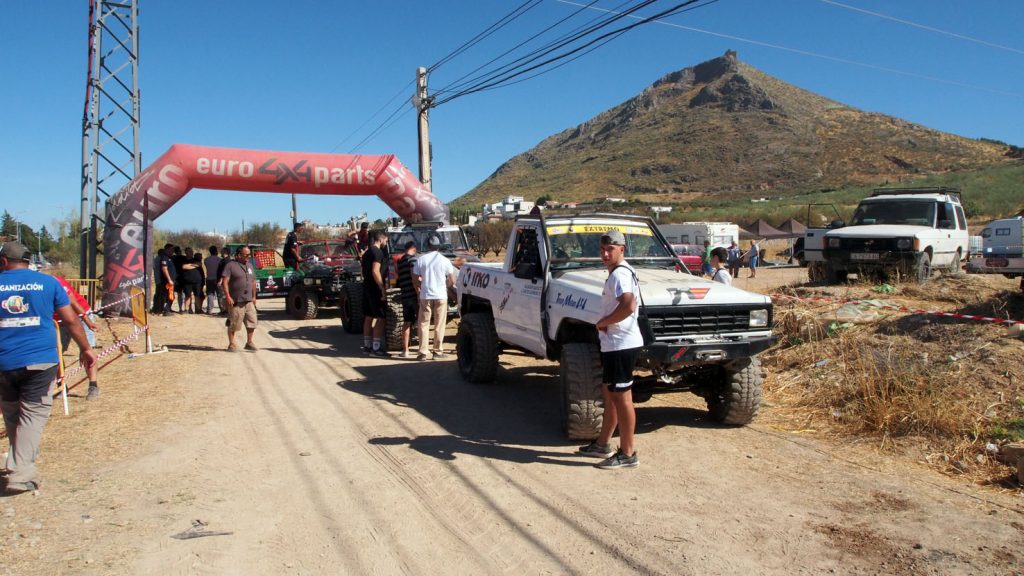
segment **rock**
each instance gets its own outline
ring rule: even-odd
[[[1001,446],[997,458],[1000,461],[1011,466],[1016,465],[1024,458],[1024,444],[1018,443],[1012,443]]]

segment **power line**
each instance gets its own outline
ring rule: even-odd
[[[408,83],[393,96],[375,112],[364,121],[364,122],[330,150],[332,153],[339,148],[367,125],[371,121],[376,117],[397,98],[407,92],[408,88],[416,81],[414,80]],[[357,147],[365,142],[365,138]],[[388,117],[393,116],[397,111]],[[382,124],[387,121],[386,119]],[[373,131],[376,132],[377,128]]]
[[[657,24],[735,41],[784,51],[841,63],[922,79],[934,82],[957,86],[1017,98],[1024,97],[1024,93],[1004,91],[921,74],[843,58],[751,39],[658,20]],[[573,6],[580,6],[581,4],[568,0],[555,0],[561,3]],[[595,8],[589,9],[605,11],[607,9]]]
[[[644,2],[625,11],[583,33],[577,34],[552,48],[546,50],[503,72],[496,72],[472,86],[436,102],[436,106],[469,94],[505,85],[512,79],[569,57],[605,39],[613,39],[634,28],[659,19],[679,13],[685,8],[698,3],[701,0],[688,0],[648,17],[631,16],[631,13],[652,2]],[[627,17],[635,18],[637,22],[608,32],[588,41],[583,44],[533,65],[529,64],[594,32],[608,26],[615,21]],[[718,0],[711,0],[697,7],[703,7]]]
[[[610,25],[617,20],[657,1],[658,0],[645,0],[621,13],[615,12],[615,17],[606,19],[596,24],[590,24],[601,19],[596,18],[541,46],[508,63],[476,76],[465,82],[447,86],[438,93],[447,92],[470,85],[470,88],[481,85],[509,71],[523,66],[574,42],[584,37]],[[573,14],[578,14],[582,10],[578,10]],[[594,5],[592,1],[588,6]]]
[[[428,67],[428,73],[433,71],[478,43],[495,32],[518,18],[530,10],[539,5],[542,0],[528,0],[522,4],[511,12],[506,15],[451,52],[436,63]]]
[[[868,10],[845,4],[832,0],[817,0],[820,2],[856,12],[899,23],[932,32],[998,49],[1012,52],[1024,55],[1024,50],[1019,49],[975,38],[961,34],[944,30],[907,20]]]
[[[541,0],[528,0],[518,7],[451,52],[429,67],[428,71],[434,70],[461,54],[487,37],[524,14],[541,2]],[[359,132],[398,98],[407,92],[409,88],[416,82],[414,80],[409,82],[358,127],[331,149],[331,153],[335,151]],[[383,120],[365,137],[353,147],[353,153],[389,127],[405,114],[399,114],[404,106],[404,102]]]
[[[460,77],[443,88],[435,91],[435,95],[441,94],[447,91],[462,86],[458,84],[475,73],[506,56],[577,15],[585,9],[585,7],[580,7],[574,12],[551,25],[488,61]],[[593,0],[585,6],[591,6],[601,0]],[[619,5],[616,9],[627,3],[631,0],[627,0]],[[591,22],[599,18],[595,17]],[[573,31],[574,33],[579,27]]]

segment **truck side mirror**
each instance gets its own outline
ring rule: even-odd
[[[845,222],[844,221],[840,219],[836,219],[836,220],[831,221],[828,227],[831,229],[835,229],[844,227],[845,226]]]

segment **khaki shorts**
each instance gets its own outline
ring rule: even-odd
[[[229,313],[229,320],[228,327],[231,332],[238,332],[244,323],[245,328],[249,330],[255,329],[257,325],[257,313],[255,303],[250,301],[240,306],[231,306]]]

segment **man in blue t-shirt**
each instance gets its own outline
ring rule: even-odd
[[[96,357],[64,290],[55,278],[29,269],[31,253],[18,242],[8,242],[0,246],[0,310],[0,404],[10,446],[5,466],[8,472],[5,493],[12,494],[37,490],[39,485],[35,463],[43,430],[52,407],[52,389],[58,374],[59,352],[57,330],[52,319],[55,311],[62,323],[62,329],[68,330],[80,349],[80,360],[87,370],[96,363]]]

